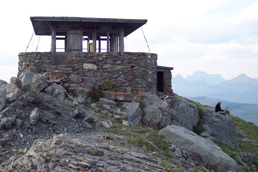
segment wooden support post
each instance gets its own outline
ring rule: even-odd
[[[115,42],[115,38],[113,34],[112,33],[110,40],[110,52],[115,52],[115,47],[114,46]]]
[[[51,28],[51,41],[52,39],[51,46],[51,52],[54,53],[56,52],[56,30],[55,32],[53,25]]]
[[[95,30],[92,34],[93,44],[93,51],[95,54],[96,50],[96,40],[97,34],[96,36],[96,32]]]
[[[101,38],[99,36],[98,40],[98,44],[99,52],[101,52]]]
[[[108,30],[107,35],[107,52],[110,52],[110,34]]]
[[[124,29],[121,29],[119,35],[119,52],[124,52]]]
[[[90,35],[88,35],[87,42],[87,52],[90,52]]]

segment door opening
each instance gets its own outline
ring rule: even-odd
[[[162,72],[158,71],[157,74],[157,91],[163,92],[164,90],[164,72]]]

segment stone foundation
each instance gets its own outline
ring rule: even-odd
[[[157,54],[141,53],[86,53],[82,52],[78,53],[52,53],[48,52],[46,53],[35,52],[31,53],[19,53],[19,67],[18,76],[25,70],[29,70],[35,73],[48,75],[51,80],[56,80],[61,79],[64,86],[69,86],[71,89],[79,86],[89,89],[94,86],[97,86],[107,79],[116,83],[118,92],[131,93],[147,92],[152,93],[156,93],[157,79],[156,73],[157,63]],[[171,85],[169,85],[170,89],[171,91]],[[170,70],[169,72],[171,76]]]

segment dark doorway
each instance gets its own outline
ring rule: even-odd
[[[158,71],[157,74],[157,91],[163,92],[164,90],[164,72],[162,72]]]

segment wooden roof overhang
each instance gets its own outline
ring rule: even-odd
[[[148,21],[144,19],[127,19],[105,18],[100,18],[78,17],[30,17],[34,30],[36,35],[47,35],[52,36],[51,51],[56,53],[56,40],[65,40],[65,52],[82,51],[82,40],[87,39],[88,43],[87,52],[97,52],[97,40],[98,42],[98,48],[101,53],[101,41],[103,40],[107,42],[106,47],[107,52],[124,52],[124,38],[136,30]],[[90,42],[92,40],[92,47],[91,49]],[[65,37],[59,37],[63,35]]]
[[[174,69],[173,67],[161,66],[157,66],[156,70],[159,71],[168,71],[169,70],[170,71]]]

